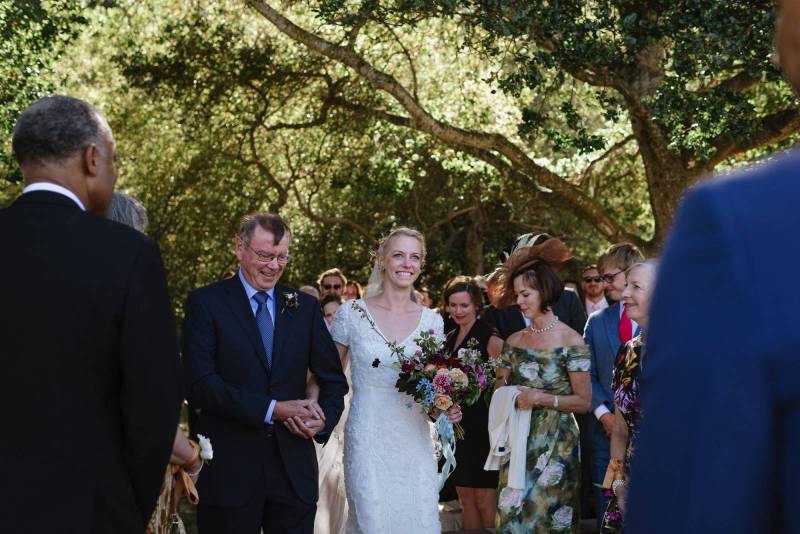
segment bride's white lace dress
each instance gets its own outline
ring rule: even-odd
[[[438,483],[437,466],[429,421],[411,397],[396,390],[395,385],[399,371],[392,366],[395,360],[382,334],[376,331],[358,310],[353,309],[351,301],[339,308],[331,330],[332,337],[337,342],[348,347],[352,377],[352,397],[345,432],[344,461],[345,483],[349,507],[346,531],[350,534],[407,533],[421,534],[441,532],[438,511]],[[405,340],[399,343],[409,355],[418,348],[413,340],[424,330],[431,330],[439,338],[443,338],[443,321],[432,309],[424,308],[418,325]],[[365,302],[360,299],[354,302],[368,314]]]

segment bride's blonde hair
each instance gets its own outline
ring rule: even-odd
[[[417,230],[409,227],[402,226],[393,229],[379,240],[377,248],[372,252],[371,257],[373,264],[373,269],[365,293],[365,298],[379,294],[383,291],[383,271],[378,268],[380,262],[382,262],[392,239],[399,236],[407,236],[418,240],[421,246],[421,266],[424,266],[427,252],[425,238],[423,234]],[[412,286],[411,299],[415,301],[414,291]]]
[[[423,234],[417,230],[412,228],[403,226],[394,229],[380,239],[377,248],[372,254],[373,260],[383,259],[389,244],[392,239],[399,236],[405,236],[415,238],[420,242],[421,248],[421,264],[424,265],[427,252],[425,238]]]

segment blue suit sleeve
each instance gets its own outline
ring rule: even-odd
[[[626,532],[636,534],[723,532],[772,532],[765,521],[771,516],[769,500],[772,471],[769,465],[772,454],[770,409],[767,404],[769,384],[762,361],[756,357],[759,325],[742,323],[752,306],[748,265],[736,228],[738,223],[709,186],[691,192],[679,212],[663,257],[652,303],[641,385],[642,422],[632,466]]]
[[[598,375],[598,359],[594,339],[595,334],[594,331],[599,322],[599,318],[596,314],[588,318],[585,328],[583,337],[586,344],[589,348],[591,356],[591,378],[592,392],[591,411],[594,412],[599,406],[604,405],[612,412],[614,411],[613,402],[606,392],[606,389],[601,386]]]

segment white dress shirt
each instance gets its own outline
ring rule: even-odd
[[[66,196],[76,203],[81,210],[86,211],[86,208],[77,195],[67,188],[58,184],[50,182],[38,182],[27,185],[22,192],[24,194],[36,191],[47,191],[57,193]]]
[[[589,298],[585,298],[585,306],[587,315],[591,315],[593,312],[605,309],[610,306],[605,296],[602,296],[600,300],[596,302],[592,302]]]

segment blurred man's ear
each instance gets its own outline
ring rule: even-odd
[[[779,5],[778,18],[775,39],[776,48],[778,52],[780,64],[786,78],[796,91],[800,93],[800,0],[780,0]]]

